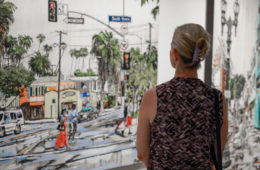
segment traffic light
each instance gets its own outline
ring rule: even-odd
[[[57,22],[57,2],[55,1],[49,1],[48,4],[48,21],[51,22]]]
[[[124,75],[124,80],[127,80],[125,81],[129,80],[129,75],[125,74],[127,75]]]
[[[130,53],[124,52],[123,57],[123,69],[125,70],[129,70],[130,68]]]

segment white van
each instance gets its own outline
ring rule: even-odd
[[[0,137],[2,137],[6,135],[7,133],[11,133],[14,132],[15,134],[19,134],[21,131],[21,123],[18,117],[17,118],[17,114],[16,112],[8,111],[0,111]]]
[[[24,125],[24,117],[23,113],[21,109],[16,109],[18,110],[9,110],[9,112],[12,112],[16,114],[17,115],[17,119],[19,120],[21,125]]]

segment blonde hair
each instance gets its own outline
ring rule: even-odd
[[[185,24],[176,28],[173,37],[171,45],[171,47],[176,49],[178,52],[180,56],[186,67],[187,68],[194,69],[198,69],[200,66],[200,62],[204,60],[209,50],[210,46],[210,36],[208,32],[201,26],[197,24]]]

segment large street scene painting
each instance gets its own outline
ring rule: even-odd
[[[174,73],[165,69],[172,68],[169,55],[173,33],[176,27],[182,24],[192,22],[199,23],[210,32],[212,40],[210,58],[199,70],[199,78],[224,94],[226,98],[228,118],[228,135],[223,155],[222,165],[223,169],[233,170],[240,169],[260,169],[260,33],[260,0],[218,0],[212,1],[206,0],[137,0],[5,0],[0,0],[0,169],[134,169],[146,169],[137,156],[136,142],[138,118],[141,102],[146,91],[174,77]]]
[[[151,12],[158,4],[138,1],[128,1],[114,0],[109,2],[104,0],[58,1],[53,0],[35,1],[0,1],[1,11],[1,66],[0,70],[1,80],[1,105],[0,118],[1,124],[0,137],[0,169],[72,169],[76,168],[85,169],[105,169],[122,167],[139,163],[135,145],[138,110],[144,92],[150,88],[156,86],[157,72],[157,42],[158,22]]]

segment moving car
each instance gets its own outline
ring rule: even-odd
[[[19,115],[22,115],[18,113],[20,112],[10,111],[0,111],[0,137],[2,137],[6,135],[7,133],[11,133],[14,132],[15,134],[19,134],[21,131],[22,121],[19,120],[23,120],[20,118],[22,117],[18,118]]]
[[[79,121],[83,120],[87,120],[87,121],[95,119],[99,116],[99,114],[96,108],[95,107],[91,107],[87,109],[85,109],[83,108],[82,112],[79,113]]]

